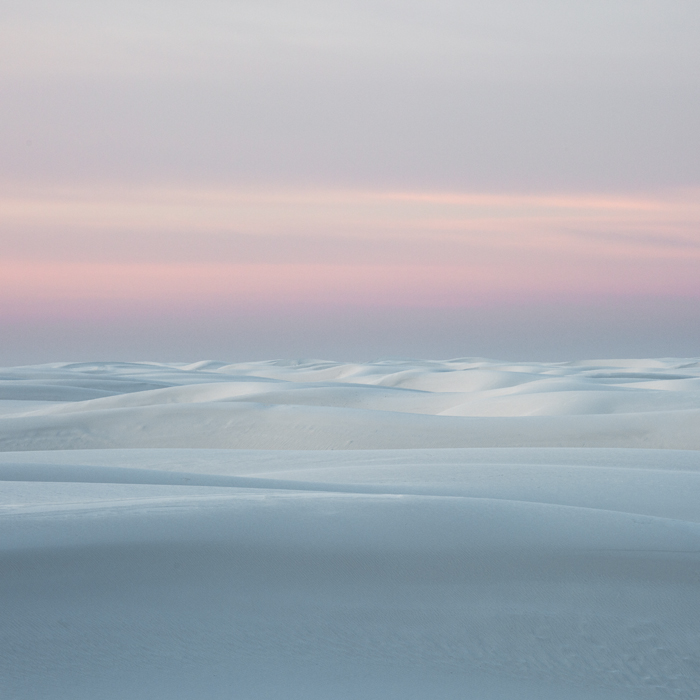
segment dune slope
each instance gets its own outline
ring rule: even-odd
[[[292,698],[661,699],[698,700],[700,687],[700,363],[693,360],[648,360],[526,365],[460,359],[452,362],[307,363],[83,364],[12,368],[0,371],[0,681],[3,697],[14,699]]]

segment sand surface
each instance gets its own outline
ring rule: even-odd
[[[700,700],[700,360],[686,359],[520,364],[466,359],[447,362],[401,361],[349,364],[326,362],[58,364],[0,369],[0,696],[9,700],[192,699],[332,699],[603,700]]]

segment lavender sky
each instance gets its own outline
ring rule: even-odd
[[[368,2],[227,1],[10,2],[0,7],[0,365],[86,359],[233,360],[303,357],[366,359],[388,356],[487,356],[518,359],[572,359],[597,356],[700,355],[700,3],[695,0],[490,1]]]

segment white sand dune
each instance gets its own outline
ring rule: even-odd
[[[492,362],[467,360],[448,362],[386,362],[363,365],[345,365],[326,362],[170,365],[143,364],[95,365],[55,365],[7,370],[1,375],[0,397],[18,397],[16,414],[6,407],[0,437],[0,449],[7,451],[135,447],[197,447],[251,449],[360,449],[516,446],[627,447],[700,449],[700,367],[688,361],[631,361],[626,365],[613,362],[512,366]],[[22,392],[27,400],[46,400],[46,405],[23,407]]]
[[[64,364],[0,369],[0,696],[12,699],[369,698],[699,700],[700,689],[700,361],[648,360],[516,365],[468,359],[449,362],[175,364]]]

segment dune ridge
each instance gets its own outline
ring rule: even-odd
[[[352,449],[526,446],[630,447],[700,449],[700,368],[688,361],[636,361],[516,365],[474,360],[456,360],[447,362],[388,361],[365,364],[263,362],[232,365],[197,363],[190,365],[127,364],[63,364],[5,370],[0,375],[0,397],[6,397],[0,441],[1,450],[142,447],[210,447],[244,449]],[[21,391],[29,400],[47,402],[23,411]]]

